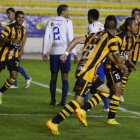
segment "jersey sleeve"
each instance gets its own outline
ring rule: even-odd
[[[10,33],[10,28],[11,27],[7,26],[1,31],[0,36],[0,37],[4,38],[8,38],[8,37]]]
[[[50,32],[50,27],[51,29],[50,25],[50,21],[49,20],[46,26],[45,34],[43,40],[43,54],[46,54],[47,50],[48,42],[49,42]]]
[[[119,43],[117,39],[118,38],[113,38],[109,40],[109,49],[112,54],[120,53],[119,52]]]

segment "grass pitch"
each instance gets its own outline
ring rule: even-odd
[[[126,88],[124,92],[124,96],[125,102],[119,106],[131,111],[132,112],[128,112],[118,111],[117,116],[117,121],[122,124],[118,126],[114,126],[106,125],[105,122],[107,117],[107,113],[100,111],[103,106],[99,105],[94,109],[87,113],[88,128],[83,128],[73,112],[73,115],[59,125],[59,129],[60,135],[56,136],[52,135],[48,128],[47,129],[45,125],[47,120],[51,119],[54,116],[62,109],[62,107],[49,105],[50,101],[50,94],[49,89],[32,83],[30,87],[26,89],[24,88],[25,82],[24,78],[19,74],[18,79],[18,89],[10,89],[4,93],[3,98],[3,103],[0,107],[0,140],[60,140],[58,139],[65,140],[113,140],[140,140],[140,116],[133,113],[134,112],[140,113],[140,77],[140,63],[138,63],[136,72],[131,74],[130,79],[127,84]],[[31,76],[34,82],[35,81],[49,86],[50,77],[49,64],[39,60],[22,60],[21,64],[25,69],[29,76]],[[71,71],[69,74],[69,83],[70,87],[69,92],[74,94],[72,90],[75,83],[75,70],[77,65],[71,64]],[[3,70],[0,75],[0,86],[2,86],[4,82],[9,76],[8,70]],[[57,88],[61,89],[62,85],[61,80],[61,76],[59,73],[57,84]],[[57,93],[57,102],[61,101],[61,93]],[[68,95],[67,100],[67,104],[73,97]]]

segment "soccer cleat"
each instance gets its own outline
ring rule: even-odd
[[[120,102],[124,102],[124,99],[122,94],[120,97]]]
[[[109,119],[111,120],[107,120],[106,123],[106,124],[115,125],[119,125],[121,123],[119,123],[114,119]]]
[[[25,88],[28,88],[30,85],[32,80],[31,76],[30,79],[26,80]]]
[[[9,88],[18,88],[18,86],[15,86],[13,85]]]
[[[103,108],[102,111],[107,112],[109,112],[109,108],[105,109],[107,108]]]
[[[58,125],[53,124],[52,121],[53,120],[49,120],[46,124],[46,125],[51,131],[53,135],[59,135],[58,129]]]
[[[81,108],[77,108],[75,111],[78,118],[81,123],[84,127],[87,127],[86,117],[86,113],[84,111],[83,112]]]

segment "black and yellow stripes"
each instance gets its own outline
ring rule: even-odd
[[[83,79],[89,82],[92,82],[93,78],[96,74],[96,71],[99,66],[109,52],[113,53],[111,54],[117,53],[118,51],[116,43],[117,39],[113,37],[110,33],[106,31],[102,31],[95,34],[93,33],[85,36],[86,38],[85,45],[83,49],[82,59],[86,60],[86,63],[77,71],[77,75],[78,77],[83,76]],[[115,47],[110,47],[113,46]],[[117,49],[117,52],[116,51]]]
[[[77,102],[74,100],[73,100],[68,104],[66,104],[62,110],[61,110],[57,116],[52,119],[52,122],[56,124],[58,124],[62,121],[66,119],[68,117],[79,107],[80,107],[78,103],[79,102]]]
[[[0,90],[1,93],[2,91],[2,93],[6,91],[6,90],[12,86],[15,81],[15,79],[14,79],[10,77],[11,78],[8,78],[6,82],[4,84]]]
[[[86,104],[81,107],[83,110],[87,111],[87,110],[92,108],[95,107],[97,106],[95,105],[97,105],[103,100],[106,98],[108,98],[110,94],[108,93],[104,93],[98,92],[94,94]]]
[[[122,77],[122,89],[124,90],[125,87],[128,80],[128,77]]]
[[[115,118],[115,117],[119,104],[120,97],[116,96],[117,95],[112,95],[111,99],[110,97],[109,106],[109,110],[108,119],[112,119]]]
[[[6,28],[1,31],[0,36],[1,38],[8,39],[6,38],[11,39],[17,39],[23,41],[21,40],[25,39],[26,35],[26,31],[27,32],[25,28],[24,29],[23,25],[21,29],[17,29],[15,22],[14,24],[13,24],[6,26]],[[14,59],[13,60],[18,58],[18,48],[16,48],[9,43],[1,43],[0,46],[0,59],[1,63],[3,61]]]

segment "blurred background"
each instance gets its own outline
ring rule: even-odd
[[[57,14],[56,10],[59,4],[66,4],[69,6],[70,18],[72,20],[74,29],[74,37],[80,36],[86,34],[87,32],[88,23],[87,18],[87,11],[92,8],[98,9],[100,13],[100,17],[99,21],[104,24],[105,17],[108,15],[116,15],[118,22],[118,26],[120,26],[125,18],[132,15],[131,14],[132,9],[136,8],[140,8],[140,0],[0,0],[0,30],[4,27],[5,27],[7,21],[7,17],[5,13],[7,8],[12,7],[16,10],[22,10],[25,14],[25,20],[24,25],[27,30],[27,39],[25,47],[24,52],[23,58],[32,59],[41,59],[42,48],[43,38],[47,21],[51,16],[57,16]],[[81,50],[81,48],[77,47],[77,50],[79,54]]]

